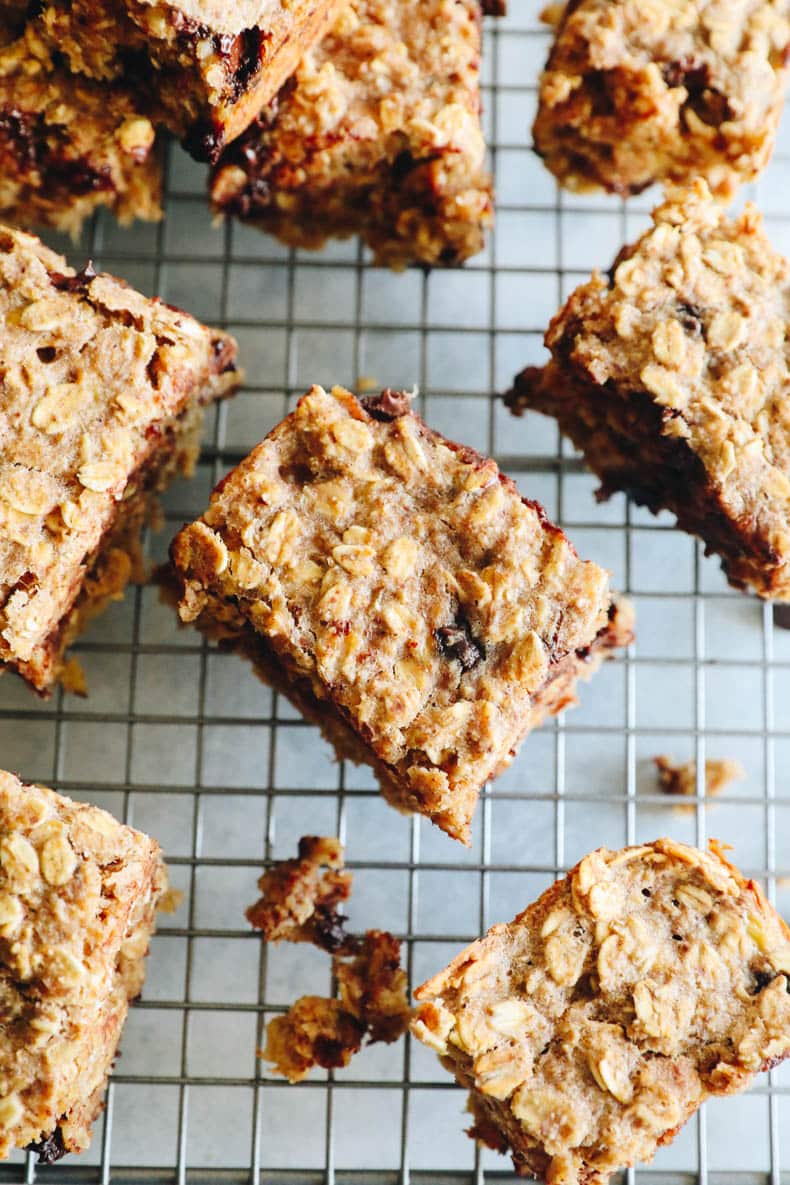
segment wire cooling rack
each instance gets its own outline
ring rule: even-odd
[[[175,529],[203,509],[213,483],[261,438],[311,382],[421,386],[423,415],[439,430],[490,453],[566,527],[581,553],[607,565],[637,605],[639,639],[627,658],[608,665],[581,694],[581,706],[529,738],[511,769],[482,798],[469,851],[418,819],[405,819],[383,804],[367,771],[336,763],[315,730],[260,684],[240,658],[218,652],[176,621],[152,587],[134,590],[95,624],[78,649],[91,689],[87,701],[62,694],[42,704],[11,678],[0,682],[0,765],[102,805],[161,840],[184,902],[153,941],[144,999],[131,1012],[107,1103],[90,1152],[41,1171],[22,1155],[0,1170],[0,1180],[118,1183],[259,1182],[269,1185],[444,1185],[512,1179],[506,1160],[476,1149],[465,1135],[464,1097],[427,1050],[408,1041],[367,1049],[335,1076],[318,1071],[296,1088],[273,1078],[255,1056],[267,1019],[302,993],[329,990],[328,958],[309,947],[263,945],[243,921],[265,859],[291,856],[301,833],[340,833],[355,877],[351,924],[389,928],[403,938],[411,983],[418,984],[494,921],[508,919],[589,849],[669,835],[703,845],[710,834],[735,843],[737,859],[790,915],[790,634],[774,628],[769,608],[729,590],[716,567],[690,539],[617,497],[599,507],[592,480],[546,419],[513,420],[493,398],[525,363],[542,358],[541,332],[566,293],[643,226],[654,194],[630,203],[561,195],[527,146],[537,77],[548,43],[531,0],[511,0],[511,16],[486,25],[486,116],[499,197],[498,222],[486,253],[461,271],[392,275],[372,269],[353,241],[316,254],[288,252],[257,232],[209,222],[202,171],[176,150],[169,161],[167,219],[159,226],[122,231],[100,218],[79,245],[56,243],[78,264],[87,257],[238,335],[250,386],[211,416],[198,476],[167,494],[165,530],[149,542],[152,560],[160,560]],[[778,1069],[744,1096],[711,1104],[648,1167],[629,1176],[663,1185],[790,1183],[790,1071]],[[684,812],[657,793],[650,757],[739,757],[749,776],[709,804],[700,797]],[[785,203],[790,157],[780,150],[757,195],[778,246],[790,249]]]

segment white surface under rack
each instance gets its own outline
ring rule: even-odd
[[[581,706],[529,738],[513,766],[483,797],[468,851],[422,821],[399,816],[381,800],[367,771],[336,763],[314,728],[260,684],[240,658],[218,652],[176,621],[153,588],[135,589],[96,622],[77,649],[91,688],[88,700],[62,694],[41,703],[11,677],[0,681],[0,765],[106,807],[161,840],[185,902],[159,926],[143,1000],[131,1011],[108,1101],[90,1152],[43,1170],[21,1155],[0,1169],[0,1181],[305,1185],[470,1185],[513,1179],[505,1159],[478,1151],[465,1134],[464,1097],[431,1053],[409,1041],[366,1049],[341,1073],[317,1072],[296,1088],[272,1077],[255,1055],[267,1019],[302,993],[329,990],[328,959],[311,948],[284,944],[267,950],[243,920],[265,859],[291,856],[301,833],[341,834],[356,883],[349,911],[353,927],[386,926],[403,938],[411,982],[416,985],[494,921],[507,920],[591,847],[670,836],[703,845],[711,834],[735,844],[737,859],[790,915],[790,633],[774,627],[770,608],[728,589],[715,563],[666,516],[654,518],[618,497],[599,506],[594,481],[545,418],[513,419],[494,397],[524,364],[542,358],[541,332],[565,295],[643,226],[655,194],[632,201],[561,194],[528,146],[536,82],[549,42],[532,0],[511,0],[511,16],[485,24],[486,121],[499,199],[497,224],[486,253],[461,270],[391,274],[373,269],[354,240],[316,254],[288,251],[257,231],[210,224],[203,170],[173,149],[168,168],[167,219],[159,226],[122,230],[100,217],[78,244],[56,243],[78,267],[89,255],[100,265],[238,335],[248,388],[210,416],[199,474],[167,494],[167,528],[149,541],[151,558],[160,560],[176,528],[204,508],[212,484],[259,440],[311,382],[421,387],[420,411],[432,426],[495,457],[563,525],[582,554],[607,565],[637,605],[639,639],[627,657],[607,666],[581,692]],[[786,1185],[790,1180],[790,1068],[761,1077],[751,1093],[707,1107],[635,1180],[663,1185]],[[749,775],[710,804],[694,800],[685,812],[657,792],[651,756],[740,758]],[[754,190],[776,245],[790,252],[790,121],[769,171]]]

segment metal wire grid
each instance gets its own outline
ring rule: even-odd
[[[566,527],[582,553],[607,564],[638,605],[639,639],[629,655],[598,674],[578,710],[529,738],[515,764],[482,799],[469,852],[416,819],[402,819],[381,802],[369,773],[333,761],[314,729],[257,682],[239,658],[214,652],[194,631],[180,630],[152,588],[136,589],[96,623],[79,648],[92,691],[87,702],[62,694],[42,705],[12,680],[0,683],[0,764],[106,807],[161,839],[185,903],[154,940],[145,997],[129,1017],[120,1060],[90,1153],[46,1170],[21,1156],[0,1169],[1,1181],[117,1182],[422,1183],[513,1180],[503,1159],[478,1151],[464,1136],[463,1097],[427,1051],[409,1041],[367,1049],[341,1074],[316,1073],[298,1088],[281,1085],[255,1057],[267,1019],[300,994],[329,989],[327,959],[308,948],[268,949],[242,923],[264,860],[291,855],[302,831],[341,834],[355,875],[352,924],[388,926],[403,938],[410,979],[416,985],[492,922],[510,917],[593,845],[630,843],[665,833],[703,845],[710,832],[737,844],[736,857],[789,913],[790,864],[790,635],[775,629],[769,609],[728,590],[715,566],[663,516],[655,520],[619,498],[600,508],[591,497],[595,484],[546,420],[513,421],[492,398],[526,361],[540,357],[542,328],[564,295],[594,264],[605,265],[644,218],[651,196],[630,205],[560,195],[525,145],[546,38],[531,2],[512,0],[513,14],[486,27],[486,117],[499,194],[498,224],[485,255],[461,272],[393,276],[373,270],[357,244],[340,244],[319,255],[284,251],[271,240],[237,226],[210,227],[200,171],[178,152],[170,157],[166,222],[125,232],[99,218],[78,248],[60,243],[76,261],[86,256],[237,334],[251,386],[212,416],[198,477],[167,495],[167,529],[151,541],[151,558],[160,559],[176,527],[202,509],[212,484],[254,444],[312,381],[357,383],[364,375],[390,385],[420,384],[429,423],[490,453]],[[779,1185],[790,1180],[790,1074],[779,1069],[746,1096],[704,1110],[650,1168],[628,1173],[628,1180]],[[713,806],[700,794],[685,815],[658,794],[646,758],[667,750],[679,757],[740,756],[750,777]],[[759,194],[765,208],[779,208],[786,158],[780,153]],[[787,225],[780,217],[770,227],[779,246]]]

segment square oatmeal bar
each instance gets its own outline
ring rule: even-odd
[[[135,91],[150,116],[184,139],[185,146],[200,160],[216,160],[223,146],[240,134],[287,81],[305,52],[322,36],[331,21],[338,0],[140,0],[43,0],[34,18],[35,30],[51,49],[64,57],[73,72],[101,80],[122,80]]]
[[[157,903],[167,884],[159,845],[96,807],[76,803],[45,788],[23,784],[14,775],[0,770],[0,991],[3,1003],[3,1023],[0,1041],[0,1159],[17,1147],[37,1150],[41,1162],[49,1163],[68,1152],[80,1152],[89,1146],[91,1125],[101,1110],[101,1100],[130,1003],[141,991]]]
[[[630,638],[630,611],[614,606],[607,573],[592,562],[582,562],[562,532],[487,459],[432,432],[411,410],[408,395],[388,391],[360,402],[346,390],[313,388],[294,410],[215,490],[207,514],[178,534],[170,552],[183,585],[181,616],[254,634],[299,695],[349,727],[380,774],[385,794],[402,809],[422,812],[452,836],[466,842],[481,785],[510,762],[522,737],[545,717],[572,702],[574,683]]]
[[[500,1152],[510,1151],[517,1173],[560,1185],[604,1185],[615,1170],[652,1159],[709,1096],[733,1094],[748,1087],[757,1073],[770,1069],[790,1054],[790,932],[755,882],[744,878],[714,843],[709,854],[666,839],[620,851],[596,850],[507,925],[496,925],[414,993],[420,1004],[411,1031],[438,1052],[445,1066],[469,1092],[474,1136]]]
[[[601,188],[624,195],[636,193],[658,180],[688,183],[703,175],[722,197],[763,171],[772,150],[786,90],[788,49],[790,45],[790,10],[783,0],[571,0],[561,10],[556,36],[540,84],[538,113],[533,128],[535,148],[561,183],[574,190]]]
[[[0,665],[17,671],[39,692],[49,691],[62,670],[64,649],[85,619],[121,590],[130,576],[141,527],[150,513],[155,494],[177,470],[188,470],[195,460],[202,405],[228,392],[238,383],[233,339],[156,300],[148,300],[113,277],[95,273],[90,266],[78,273],[32,236],[0,226]]]
[[[787,329],[790,300],[790,264],[769,244],[758,212],[750,204],[735,218],[729,217],[701,181],[687,190],[674,191],[653,214],[653,227],[618,256],[608,276],[597,274],[573,293],[546,332],[551,359],[543,369],[528,368],[517,379],[507,399],[516,413],[530,407],[554,416],[602,481],[602,496],[622,489],[652,510],[670,509],[683,529],[702,538],[708,551],[719,555],[730,583],[769,599],[790,600],[790,416],[786,394],[789,376]]]
[[[211,194],[215,210],[234,214],[296,247],[319,248],[329,237],[360,234],[379,264],[399,268],[409,263],[444,264],[459,263],[483,249],[485,228],[492,222],[492,184],[484,164],[485,148],[480,123],[480,85],[481,15],[478,0],[351,0],[345,3],[331,32],[304,60],[275,102],[223,156],[212,177]]]

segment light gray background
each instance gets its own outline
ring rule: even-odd
[[[360,376],[423,390],[420,408],[432,426],[497,457],[523,489],[563,523],[581,553],[607,565],[636,603],[640,636],[627,661],[612,663],[582,690],[581,707],[529,739],[515,763],[483,799],[468,852],[423,821],[399,817],[380,800],[368,772],[338,765],[315,731],[258,683],[242,660],[210,650],[147,588],[133,591],[94,625],[78,649],[91,687],[87,701],[62,694],[43,704],[11,677],[0,681],[0,764],[103,806],[160,839],[185,900],[177,915],[164,919],[153,945],[144,999],[129,1016],[107,1114],[87,1155],[39,1172],[22,1157],[0,1169],[2,1181],[225,1182],[475,1182],[510,1179],[506,1160],[477,1150],[464,1134],[464,1099],[429,1052],[411,1042],[368,1049],[332,1078],[319,1071],[297,1088],[274,1080],[255,1056],[266,1018],[301,994],[329,989],[328,959],[313,949],[284,945],[266,950],[243,920],[265,857],[290,857],[301,833],[341,833],[355,877],[351,923],[389,927],[403,937],[411,980],[416,985],[492,922],[509,918],[590,848],[670,835],[702,844],[710,834],[734,842],[739,864],[765,880],[788,916],[790,907],[790,633],[773,629],[770,610],[728,590],[717,568],[691,540],[619,498],[599,507],[594,483],[546,419],[515,420],[491,399],[522,365],[542,358],[541,332],[563,297],[643,226],[655,193],[630,202],[561,194],[527,146],[537,77],[548,44],[532,0],[510,0],[511,16],[486,25],[485,112],[499,197],[498,225],[486,252],[462,271],[393,275],[371,269],[354,241],[317,254],[287,251],[254,230],[210,224],[202,170],[177,150],[170,155],[168,217],[161,226],[123,230],[100,218],[78,245],[56,242],[78,266],[90,254],[104,267],[238,335],[250,385],[208,419],[205,458],[193,483],[179,482],[166,497],[167,529],[149,543],[152,559],[161,560],[174,530],[204,508],[211,485],[272,426],[311,382],[354,384]],[[744,1097],[713,1103],[638,1177],[641,1182],[790,1182],[790,1069],[779,1069]],[[749,776],[712,804],[682,814],[656,792],[650,757],[738,756]],[[756,189],[776,246],[789,250],[790,124],[786,124],[772,167]]]

